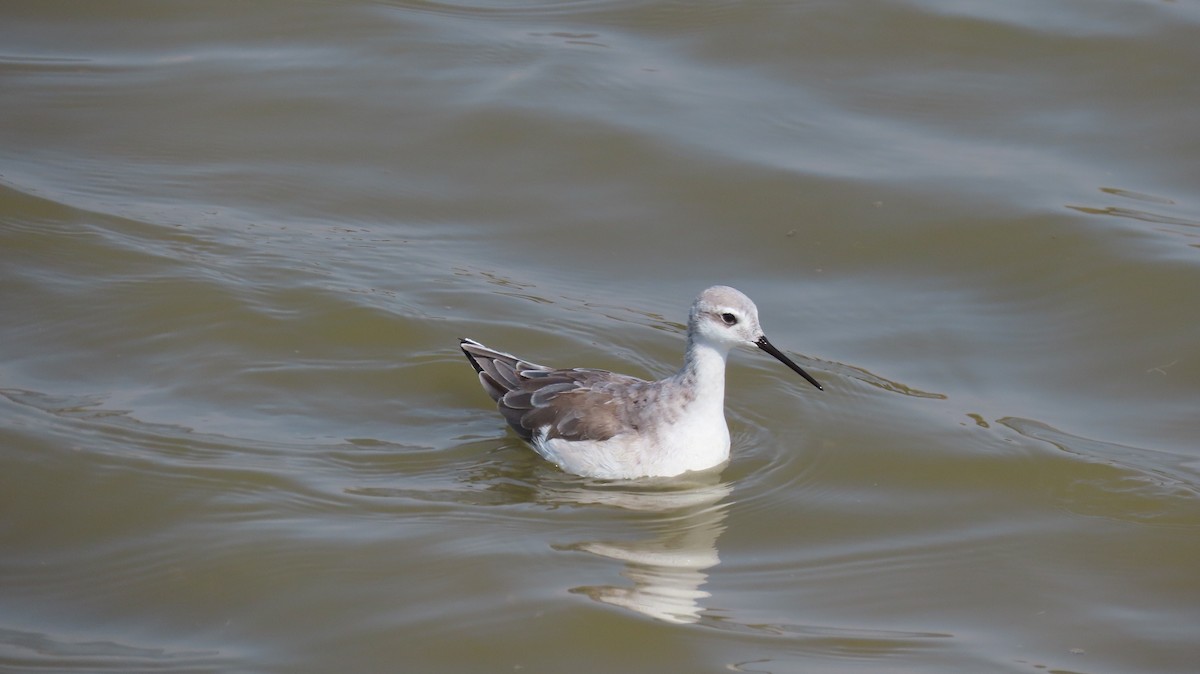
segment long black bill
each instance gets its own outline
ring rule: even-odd
[[[822,386],[811,376],[789,358],[770,343],[764,335],[754,343],[761,349],[765,351],[786,365],[791,369],[800,375],[819,390],[824,390]]]

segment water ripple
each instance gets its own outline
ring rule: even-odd
[[[1115,519],[1167,526],[1200,527],[1200,473],[1194,460],[1181,455],[1144,448],[1133,447],[1075,436],[1034,420],[1015,418],[1004,418],[996,421],[1028,438],[1047,443],[1061,450],[1070,462],[1042,472],[1044,479],[1052,479],[1062,506],[1078,513]]]
[[[177,674],[199,673],[238,667],[238,659],[227,651],[182,649],[174,647],[134,645],[74,634],[70,636],[0,627],[0,660],[8,671],[101,672],[167,672]]]

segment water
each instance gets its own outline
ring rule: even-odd
[[[0,669],[7,671],[325,672],[330,671],[936,671],[1193,672],[1200,653],[1200,215],[1196,4],[1181,2],[558,3],[145,3],[122,1],[92,7],[7,2],[0,16]],[[727,391],[734,460],[718,477],[633,485],[573,479],[542,463],[503,426],[455,345],[462,335],[554,365],[586,365],[657,378],[679,366],[688,302],[711,283],[734,284],[758,302],[767,334],[828,388],[817,393],[760,352],[732,353]]]

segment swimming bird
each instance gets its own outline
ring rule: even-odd
[[[704,290],[692,304],[689,315],[685,359],[680,371],[662,380],[648,381],[604,370],[580,368],[558,369],[539,365],[487,347],[471,339],[460,339],[460,347],[477,373],[482,386],[512,428],[542,456],[565,471],[582,476],[609,479],[672,476],[722,465],[729,458],[730,438],[724,413],[725,366],[728,354],[735,345],[748,344],[767,352],[822,391],[820,383],[769,342],[761,329],[756,305],[746,295],[731,287],[717,285]]]

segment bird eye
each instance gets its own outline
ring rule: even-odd
[[[726,312],[721,314],[721,319],[726,325],[731,326],[736,324],[738,320],[734,314]]]

